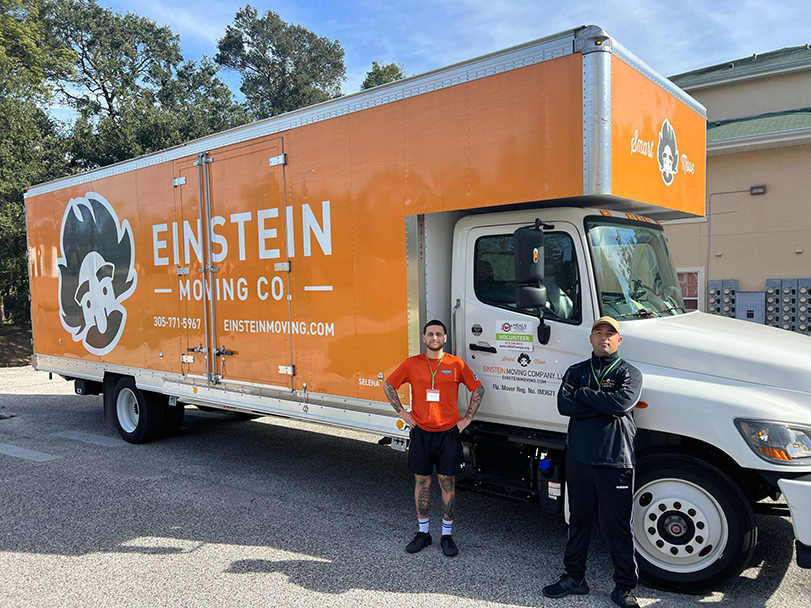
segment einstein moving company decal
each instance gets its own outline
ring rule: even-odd
[[[127,316],[123,303],[136,289],[137,275],[134,266],[134,242],[131,228],[127,220],[120,222],[110,203],[103,196],[89,191],[85,196],[70,200],[63,216],[60,237],[60,249],[61,257],[57,259],[60,317],[63,326],[72,336],[74,341],[81,342],[88,352],[97,355],[107,354],[115,348],[124,330]]]
[[[631,141],[631,153],[651,158],[656,158],[660,175],[665,185],[669,186],[673,184],[681,166],[683,173],[690,174],[695,174],[695,164],[689,160],[686,154],[679,155],[675,130],[668,119],[664,119],[657,135],[655,146],[653,138],[647,141],[637,128]]]
[[[496,341],[499,348],[510,350],[532,352],[534,348],[533,333],[533,325],[531,322],[521,321],[516,322],[512,321],[498,321],[496,331]]]

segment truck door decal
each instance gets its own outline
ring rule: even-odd
[[[88,352],[97,355],[107,354],[114,349],[123,333],[127,316],[123,303],[134,291],[138,280],[134,266],[134,241],[131,228],[127,220],[120,222],[110,203],[100,194],[89,192],[85,196],[71,199],[66,207],[61,226],[60,239],[60,256],[56,261],[59,284],[60,321],[76,342],[81,342]]]

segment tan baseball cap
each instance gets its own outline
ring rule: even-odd
[[[618,322],[613,318],[609,316],[604,316],[599,318],[593,323],[592,327],[592,331],[596,328],[601,325],[608,325],[612,327],[617,333],[620,333],[620,328]]]

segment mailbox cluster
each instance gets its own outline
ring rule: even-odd
[[[811,279],[768,279],[766,293],[766,324],[807,335],[811,334],[809,319],[809,299],[811,295]]]
[[[736,318],[736,310],[738,287],[738,280],[730,280],[716,281],[708,281],[708,304],[707,311],[712,314]]]
[[[707,313],[736,318],[768,325],[811,336],[811,278],[805,279],[767,279],[766,292],[738,292],[738,280],[708,281]]]

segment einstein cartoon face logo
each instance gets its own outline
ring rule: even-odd
[[[659,168],[663,181],[669,187],[673,182],[678,170],[678,165],[679,155],[677,147],[675,131],[666,118],[659,133],[659,140],[657,154]]]
[[[61,257],[57,259],[60,317],[63,327],[92,354],[101,355],[108,353],[116,346],[124,330],[127,313],[122,303],[135,291],[137,276],[134,266],[134,244],[131,227],[126,219],[121,223],[109,202],[100,194],[88,192],[85,197],[74,198],[69,201],[62,220],[60,240]]]

